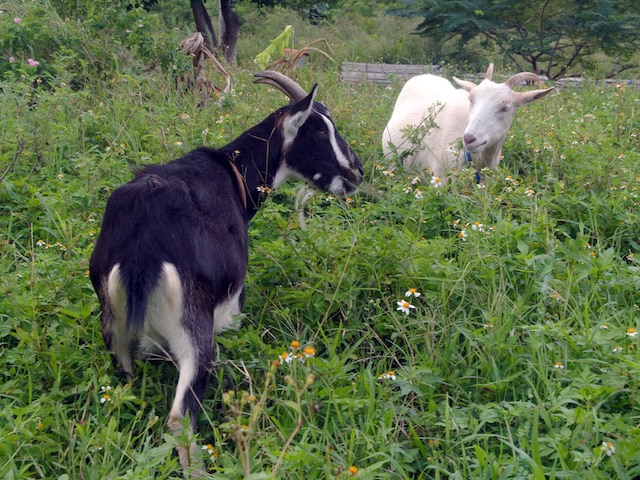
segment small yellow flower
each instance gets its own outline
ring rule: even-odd
[[[290,346],[295,349],[299,348],[300,347],[300,343],[296,340],[292,340],[294,341],[291,341]]]
[[[421,296],[421,293],[416,290],[418,289],[414,288],[409,288],[405,293],[405,297],[415,296],[416,298]]]
[[[308,358],[315,356],[316,352],[314,347],[310,346],[308,346],[303,349],[304,356]]]
[[[292,359],[293,361],[293,356],[286,352],[284,352],[279,356],[279,360],[285,363],[291,363]]]
[[[616,450],[614,445],[610,442],[603,442],[601,448],[602,452],[608,456],[612,456],[615,452]]]
[[[213,445],[209,444],[207,444],[202,446],[202,450],[206,450],[210,455],[214,450],[214,449]]]
[[[554,368],[557,369],[564,369],[564,366],[562,362],[557,362],[554,364]]]
[[[625,334],[631,338],[635,338],[638,334],[638,332],[633,328],[628,328]]]
[[[354,466],[350,466],[348,469],[349,474],[352,475],[352,476],[357,474],[359,470],[358,467]]]
[[[379,375],[378,380],[390,380],[395,381],[397,377],[394,371],[389,371]]]
[[[410,310],[416,308],[416,307],[405,300],[401,300],[397,302],[397,310],[408,315],[410,314]]]

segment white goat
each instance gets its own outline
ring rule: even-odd
[[[452,77],[463,89],[457,89],[446,79],[432,75],[422,75],[411,78],[404,86],[397,100],[391,117],[382,135],[382,145],[385,156],[394,153],[403,158],[404,166],[430,170],[432,175],[446,182],[446,175],[452,170],[461,168],[468,159],[477,171],[486,168],[495,169],[499,164],[502,146],[507,132],[513,121],[515,112],[520,106],[543,97],[554,88],[521,92],[513,92],[513,87],[526,80],[533,80],[539,83],[539,77],[532,73],[524,72],[514,75],[504,83],[498,84],[492,81],[493,67],[491,63],[480,85]]]

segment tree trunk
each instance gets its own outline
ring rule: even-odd
[[[197,31],[203,34],[207,48],[211,51],[220,47],[219,46],[211,20],[207,11],[204,5],[204,0],[191,0],[191,6],[195,21]]]
[[[221,40],[220,45],[220,49],[223,53],[226,60],[229,65],[237,65],[237,43],[241,22],[235,10],[235,4],[234,0],[219,0],[219,27]]]

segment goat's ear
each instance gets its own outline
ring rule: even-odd
[[[457,77],[453,76],[453,80],[466,91],[469,92],[478,86],[473,82],[459,79]]]
[[[285,121],[286,122],[285,126],[287,129],[296,130],[300,128],[305,122],[313,110],[314,100],[317,90],[317,84],[315,84],[309,94],[303,99],[294,105],[289,116]]]
[[[522,92],[518,92],[516,97],[517,99],[517,107],[524,105],[532,101],[537,100],[542,98],[552,91],[556,87],[551,87],[546,89],[534,90]]]

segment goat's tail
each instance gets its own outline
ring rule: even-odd
[[[143,326],[148,304],[149,295],[155,287],[156,280],[151,278],[147,275],[143,275],[128,279],[129,281],[125,283],[126,295],[127,296],[126,307],[127,328],[135,331],[140,330]]]
[[[123,263],[115,265],[111,270],[108,279],[109,301],[114,312],[120,311],[126,318],[127,329],[134,331],[140,330],[143,326],[150,296],[156,287],[160,272],[151,268],[138,268],[131,264]]]
[[[159,315],[171,314],[177,318],[181,315],[183,291],[182,282],[175,265],[169,262],[165,262],[156,269],[148,267],[135,272],[131,271],[129,275],[125,274],[124,283],[127,298],[126,307],[127,328],[137,330],[143,327],[149,307],[159,311]]]

